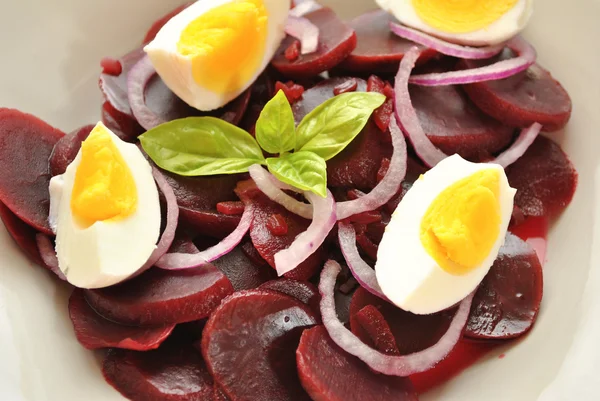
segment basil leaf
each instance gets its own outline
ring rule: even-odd
[[[217,118],[209,117],[191,117],[168,122],[160,125],[148,131],[139,137],[143,148],[150,157],[157,165],[166,170],[184,176],[196,176],[239,173],[248,171],[248,167],[256,163],[264,164],[264,157],[261,149],[252,136],[245,131],[231,124]]]
[[[342,94],[328,100],[317,107],[304,118],[297,129],[296,150],[314,152],[327,161],[339,153],[359,134],[366,124],[373,111],[382,105],[386,99],[384,95],[372,92],[355,92]]]
[[[323,197],[327,197],[327,176],[325,160],[313,153],[300,151],[292,154],[288,154],[278,158],[268,158],[266,162],[270,172],[280,180],[299,189],[311,191]]]
[[[264,107],[256,123],[256,138],[261,147],[266,151],[273,154],[280,154],[291,150],[295,148],[296,133],[294,117],[291,107],[283,91],[281,89]]]

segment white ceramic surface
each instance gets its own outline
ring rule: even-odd
[[[545,298],[539,320],[533,332],[524,339],[499,350],[446,385],[425,396],[423,400],[466,401],[533,401],[600,400],[595,383],[600,367],[600,246],[600,222],[595,206],[600,200],[600,171],[597,179],[600,143],[600,81],[598,77],[600,55],[599,36],[600,0],[537,0],[535,15],[525,35],[538,49],[540,61],[562,82],[573,98],[575,112],[566,132],[552,136],[562,144],[580,172],[580,186],[572,205],[552,229],[545,275]],[[97,86],[99,60],[105,55],[118,56],[137,45],[150,23],[182,0],[0,0],[0,7],[0,106],[14,107],[35,114],[66,131],[98,120],[101,98]],[[0,226],[0,401],[109,401],[123,399],[101,378],[99,355],[85,350],[76,342],[67,313],[68,290],[22,256],[4,229]],[[332,4],[345,18],[376,6],[372,0],[331,0],[322,2]],[[499,353],[506,353],[506,358],[498,359]]]

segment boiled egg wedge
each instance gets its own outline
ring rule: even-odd
[[[209,111],[222,107],[245,91],[257,78],[270,62],[285,35],[285,30],[291,0],[199,0],[174,17],[160,30],[155,39],[144,48],[157,72],[164,82],[175,94],[192,107],[202,111]]]
[[[79,153],[63,174],[52,178],[50,184],[50,223],[56,234],[56,250],[60,269],[72,285],[82,288],[102,288],[121,282],[136,273],[146,262],[156,247],[161,227],[161,213],[158,190],[153,178],[151,166],[136,145],[123,142],[102,123],[98,123],[84,142]]]
[[[445,159],[418,179],[406,194],[393,214],[378,249],[376,268],[377,279],[384,294],[398,307],[416,314],[431,314],[451,307],[466,297],[477,288],[493,264],[504,241],[513,209],[513,202],[516,190],[510,187],[504,170],[500,165],[468,162],[457,155]]]
[[[478,46],[499,44],[518,34],[527,24],[532,14],[533,0],[403,0],[376,0],[380,7],[392,13],[402,24],[428,33],[451,42],[466,45]]]

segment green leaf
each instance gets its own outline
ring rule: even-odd
[[[372,92],[354,92],[339,95],[328,100],[306,115],[298,127],[296,141],[296,150],[313,152],[328,161],[340,152],[359,134],[366,124],[373,111],[382,105],[386,99],[384,95]]]
[[[259,163],[264,164],[264,157],[262,151],[257,143],[249,133],[231,124],[217,118],[209,117],[192,117],[168,122],[160,125],[148,131],[139,137],[144,150],[157,165],[166,170],[184,176],[198,176],[247,172],[249,166]]]
[[[296,134],[295,123],[293,113],[290,105],[283,91],[281,89],[264,107],[256,123],[256,138],[261,147],[266,151],[273,154],[280,154],[291,150],[295,148]]]
[[[270,172],[280,180],[299,189],[311,191],[323,197],[327,197],[327,176],[325,160],[311,152],[300,151],[277,158],[268,158],[266,162]]]

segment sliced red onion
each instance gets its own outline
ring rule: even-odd
[[[128,75],[127,84],[129,101],[133,114],[139,123],[144,129],[149,130],[165,122],[165,121],[158,116],[147,106],[145,98],[145,89],[149,82],[156,72],[148,56],[144,56],[131,70]]]
[[[450,56],[465,59],[488,59],[501,52],[505,46],[504,43],[492,46],[479,48],[459,45],[445,41],[425,33],[391,21],[390,26],[392,32],[403,38],[435,50],[440,53]]]
[[[338,319],[335,306],[334,293],[335,283],[341,269],[337,262],[331,260],[326,263],[321,276],[319,288],[322,297],[320,305],[323,323],[333,341],[348,353],[359,358],[375,371],[388,375],[404,377],[429,370],[446,357],[453,349],[460,339],[469,315],[474,293],[465,298],[460,304],[458,310],[446,332],[436,344],[422,351],[403,356],[389,356],[371,348],[365,344],[349,330],[345,327],[343,323]]]
[[[522,130],[517,140],[505,151],[500,154],[492,163],[498,164],[505,168],[507,167],[522,157],[535,140],[541,131],[542,125],[538,123],[535,123],[528,128]]]
[[[397,193],[406,174],[407,168],[407,146],[403,135],[394,118],[392,119],[389,127],[392,139],[393,153],[388,170],[384,177],[370,193],[354,200],[338,203],[337,210],[338,220],[342,220],[354,215],[365,212],[374,210],[384,205]]]
[[[289,15],[296,17],[301,17],[311,12],[323,8],[320,4],[315,1],[311,0],[307,0],[300,2],[296,1],[295,7],[289,11]]]
[[[503,60],[490,65],[478,68],[440,73],[433,73],[429,74],[415,75],[410,78],[410,83],[425,86],[437,86],[474,83],[507,78],[525,70],[535,63],[537,56],[536,50],[526,41],[519,36],[517,36],[508,41],[506,45],[517,53],[518,57],[508,60]]]
[[[276,269],[280,276],[295,269],[319,248],[325,240],[337,221],[336,208],[336,203],[330,191],[328,189],[326,199],[309,191],[303,193],[312,205],[313,209],[313,213],[312,222],[305,232],[301,233],[294,241],[289,248],[278,252],[274,257]]]
[[[292,190],[298,193],[298,190],[282,182],[267,171],[261,166],[261,165],[255,164],[248,169],[251,177],[256,184],[260,191],[264,193],[269,199],[279,204],[289,211],[306,219],[312,219],[313,211],[312,205],[301,202],[284,192],[284,190]]]
[[[47,236],[40,233],[36,235],[36,242],[42,259],[45,265],[60,279],[64,281],[67,281],[66,277],[60,269],[59,264],[54,245],[51,239]]]
[[[376,296],[388,301],[388,298],[384,295],[382,290],[378,283],[375,270],[368,265],[361,257],[356,245],[356,234],[352,224],[341,222],[338,225],[338,236],[341,250],[348,266],[354,277],[364,289]]]
[[[236,229],[228,236],[216,245],[201,252],[193,254],[181,253],[169,253],[160,258],[156,264],[157,267],[167,270],[180,270],[198,267],[211,262],[227,254],[239,244],[248,231],[253,220],[253,208],[250,206],[246,206],[240,222]]]
[[[301,52],[303,55],[312,53],[317,50],[319,42],[319,28],[309,20],[303,17],[297,17],[290,15],[288,18],[285,28],[285,32],[289,35],[297,39],[301,42]]]

